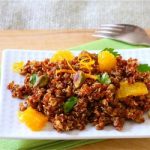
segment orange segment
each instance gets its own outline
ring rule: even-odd
[[[126,80],[125,82],[121,82],[120,84],[120,88],[117,92],[117,98],[124,98],[128,96],[139,96],[143,95],[148,94],[148,90],[145,84],[141,82],[137,82],[133,84],[129,84]]]
[[[65,60],[70,61],[74,58],[73,54],[68,50],[60,50],[58,51],[54,54],[50,60],[52,62],[57,62],[61,61],[65,59]]]
[[[19,112],[19,120],[24,123],[25,123],[25,125],[29,128],[34,131],[38,131],[42,130],[43,126],[44,127],[48,120],[46,116],[41,113],[30,107],[28,108],[23,112]]]
[[[12,67],[13,71],[17,73],[21,73],[20,72],[24,65],[24,62],[22,61],[18,62],[15,62]]]
[[[100,69],[100,71],[110,71],[115,67],[117,62],[115,56],[113,54],[108,51],[103,51],[99,53],[98,56],[98,61]]]

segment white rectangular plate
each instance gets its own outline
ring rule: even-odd
[[[46,58],[50,58],[54,53],[54,51],[44,51],[22,50],[4,50],[2,60],[2,65],[1,84],[0,93],[1,91],[0,108],[0,137],[4,138],[35,139],[95,139],[118,138],[137,138],[146,137],[146,138],[150,137],[150,119],[148,119],[146,115],[145,118],[145,122],[141,124],[139,124],[131,122],[126,122],[124,127],[122,131],[116,131],[113,126],[108,126],[103,129],[105,130],[96,130],[94,126],[88,125],[85,130],[81,131],[74,130],[69,132],[59,133],[56,131],[49,125],[43,130],[39,132],[34,132],[29,129],[23,124],[18,121],[17,113],[19,108],[19,104],[20,100],[12,98],[11,93],[7,88],[7,84],[13,80],[17,83],[23,83],[23,77],[22,77],[18,74],[13,72],[12,69],[12,65],[13,63],[18,61],[22,61],[26,62],[28,60],[42,60]],[[146,48],[148,49],[141,49],[123,50],[119,50],[119,53],[126,59],[130,57],[139,59],[141,63],[148,63],[150,66],[150,48]],[[73,52],[76,56],[80,51],[73,51]],[[92,50],[93,54],[99,52],[97,51]]]

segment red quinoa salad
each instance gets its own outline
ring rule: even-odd
[[[74,56],[70,51],[57,52],[51,59],[46,59],[42,61],[32,61],[28,60],[20,69],[19,74],[24,76],[24,82],[21,86],[13,81],[8,84],[8,88],[11,92],[13,97],[21,99],[19,107],[21,114],[26,113],[24,119],[27,126],[34,130],[40,130],[40,124],[43,128],[43,122],[50,122],[52,124],[53,128],[60,132],[74,130],[84,130],[89,123],[93,125],[96,129],[101,130],[105,128],[108,125],[114,126],[115,130],[122,130],[126,121],[131,121],[137,123],[144,123],[144,114],[150,110],[150,67],[146,64],[141,64],[137,59],[131,58],[127,60],[123,59],[121,55],[111,48],[107,48],[96,54],[86,51],[82,51],[78,56]],[[36,113],[37,112],[39,116],[39,122],[34,120]],[[35,128],[30,127],[39,123],[39,127]]]

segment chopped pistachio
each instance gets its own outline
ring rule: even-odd
[[[75,73],[73,80],[73,82],[76,88],[80,87],[82,83],[83,83],[85,79],[85,74],[81,71],[79,71]]]
[[[34,85],[34,87],[37,86],[41,88],[42,87],[46,86],[48,84],[49,80],[49,79],[47,75],[42,75],[39,77],[38,78],[36,81]]]

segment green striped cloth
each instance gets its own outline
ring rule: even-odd
[[[66,150],[70,149],[84,145],[98,142],[102,141],[101,139],[93,140],[55,140],[23,140],[5,139],[0,139],[0,150]],[[70,48],[70,50],[97,50],[109,47],[117,49],[137,48],[144,47],[142,46],[135,46],[124,43],[123,43],[108,39],[101,39],[103,40],[99,40],[82,45],[74,48]]]

